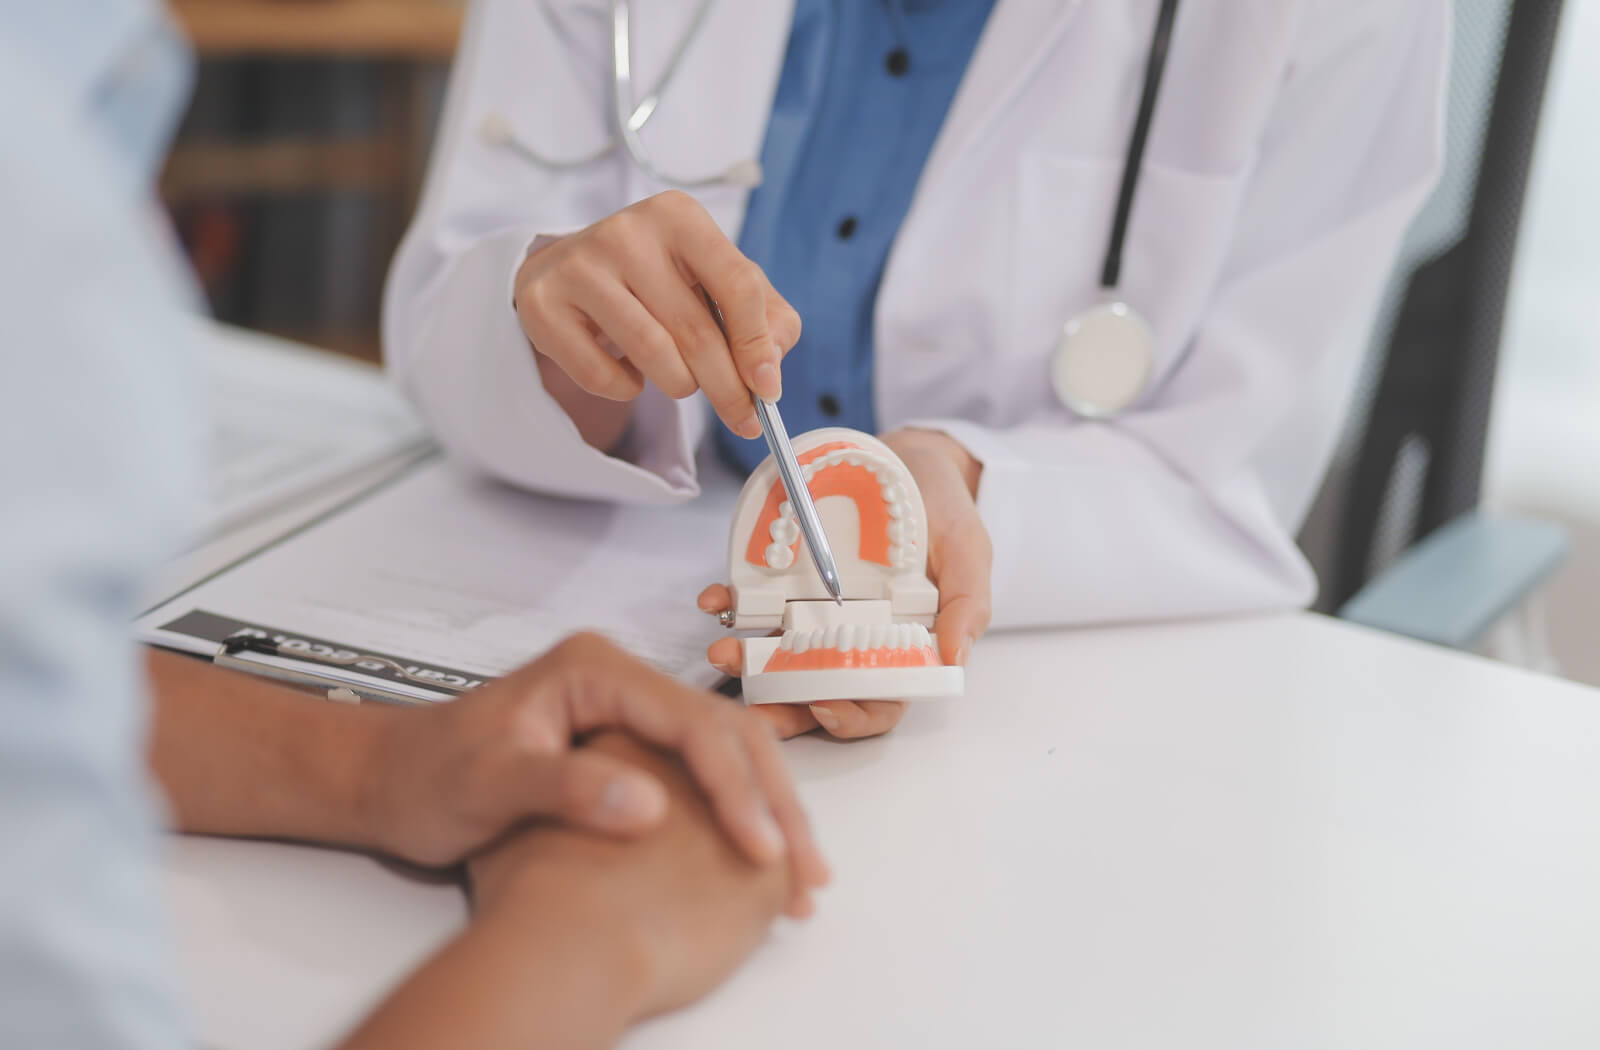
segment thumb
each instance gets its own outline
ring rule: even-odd
[[[560,753],[524,756],[510,773],[510,782],[499,786],[500,795],[517,811],[513,819],[536,817],[553,818],[569,825],[603,834],[626,836],[643,833],[657,826],[667,813],[668,799],[665,789],[656,778],[621,759],[580,748]]]
[[[944,603],[935,620],[934,633],[941,662],[951,666],[964,666],[972,645],[983,633],[988,614],[977,599],[965,595],[955,597]]]
[[[973,511],[966,526],[936,540],[938,559],[934,578],[940,594],[940,604],[934,626],[941,657],[947,665],[964,665],[972,645],[987,629],[991,615],[990,578],[992,555],[987,534]]]

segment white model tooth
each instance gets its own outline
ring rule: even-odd
[[[795,631],[787,631],[782,634],[780,645],[780,650],[790,651],[794,648],[795,635]]]
[[[845,624],[840,626],[838,635],[837,648],[842,652],[846,652],[856,648],[856,625]]]
[[[902,503],[905,497],[905,490],[898,484],[894,480],[884,482],[881,492],[885,503],[892,506]]]
[[[891,520],[898,521],[908,518],[910,509],[908,501],[902,500],[886,501],[886,511]]]
[[[868,629],[868,638],[863,648],[870,650],[881,648],[885,645],[885,625],[875,624]]]
[[[895,627],[894,649],[904,649],[909,647],[911,638],[908,625],[900,624]]]
[[[827,627],[819,632],[820,636],[817,640],[817,644],[820,648],[829,649],[837,647],[838,637],[838,628],[836,625]]]
[[[778,518],[773,521],[769,528],[769,534],[775,543],[787,546],[792,544],[799,536],[799,530],[798,523],[792,518]]]
[[[794,552],[788,545],[774,543],[766,548],[765,559],[768,566],[774,569],[782,570],[790,567],[794,560]]]
[[[842,462],[849,465],[859,466],[862,462],[861,458],[858,454],[852,453],[847,453],[842,458]]]
[[[795,517],[791,502],[785,500],[779,504],[778,511],[778,517],[786,519]]]
[[[907,538],[908,528],[904,520],[893,519],[888,526],[887,535],[891,542],[896,545],[902,544]]]

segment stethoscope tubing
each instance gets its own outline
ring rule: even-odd
[[[1149,138],[1171,47],[1179,0],[1162,0],[1148,55],[1140,104],[1125,159],[1114,217],[1100,280],[1102,290],[1113,293],[1119,287],[1125,244]]]

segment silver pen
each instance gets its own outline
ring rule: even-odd
[[[813,563],[827,591],[836,603],[842,605],[842,590],[836,564],[814,501],[807,485],[780,414],[775,404],[765,401],[752,392],[751,396],[766,443],[773,457],[787,497],[795,512],[800,532]],[[725,339],[728,333],[720,309],[708,292],[702,288],[702,295]]]

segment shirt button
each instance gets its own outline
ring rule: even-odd
[[[890,75],[897,77],[903,76],[909,71],[910,59],[908,51],[904,48],[896,48],[888,53],[885,60],[885,66]]]
[[[836,397],[832,394],[824,393],[818,398],[818,407],[822,414],[830,419],[839,417],[841,407]]]
[[[846,216],[838,225],[836,231],[837,237],[841,240],[849,240],[853,235],[857,228],[858,222],[857,218],[853,216]]]

